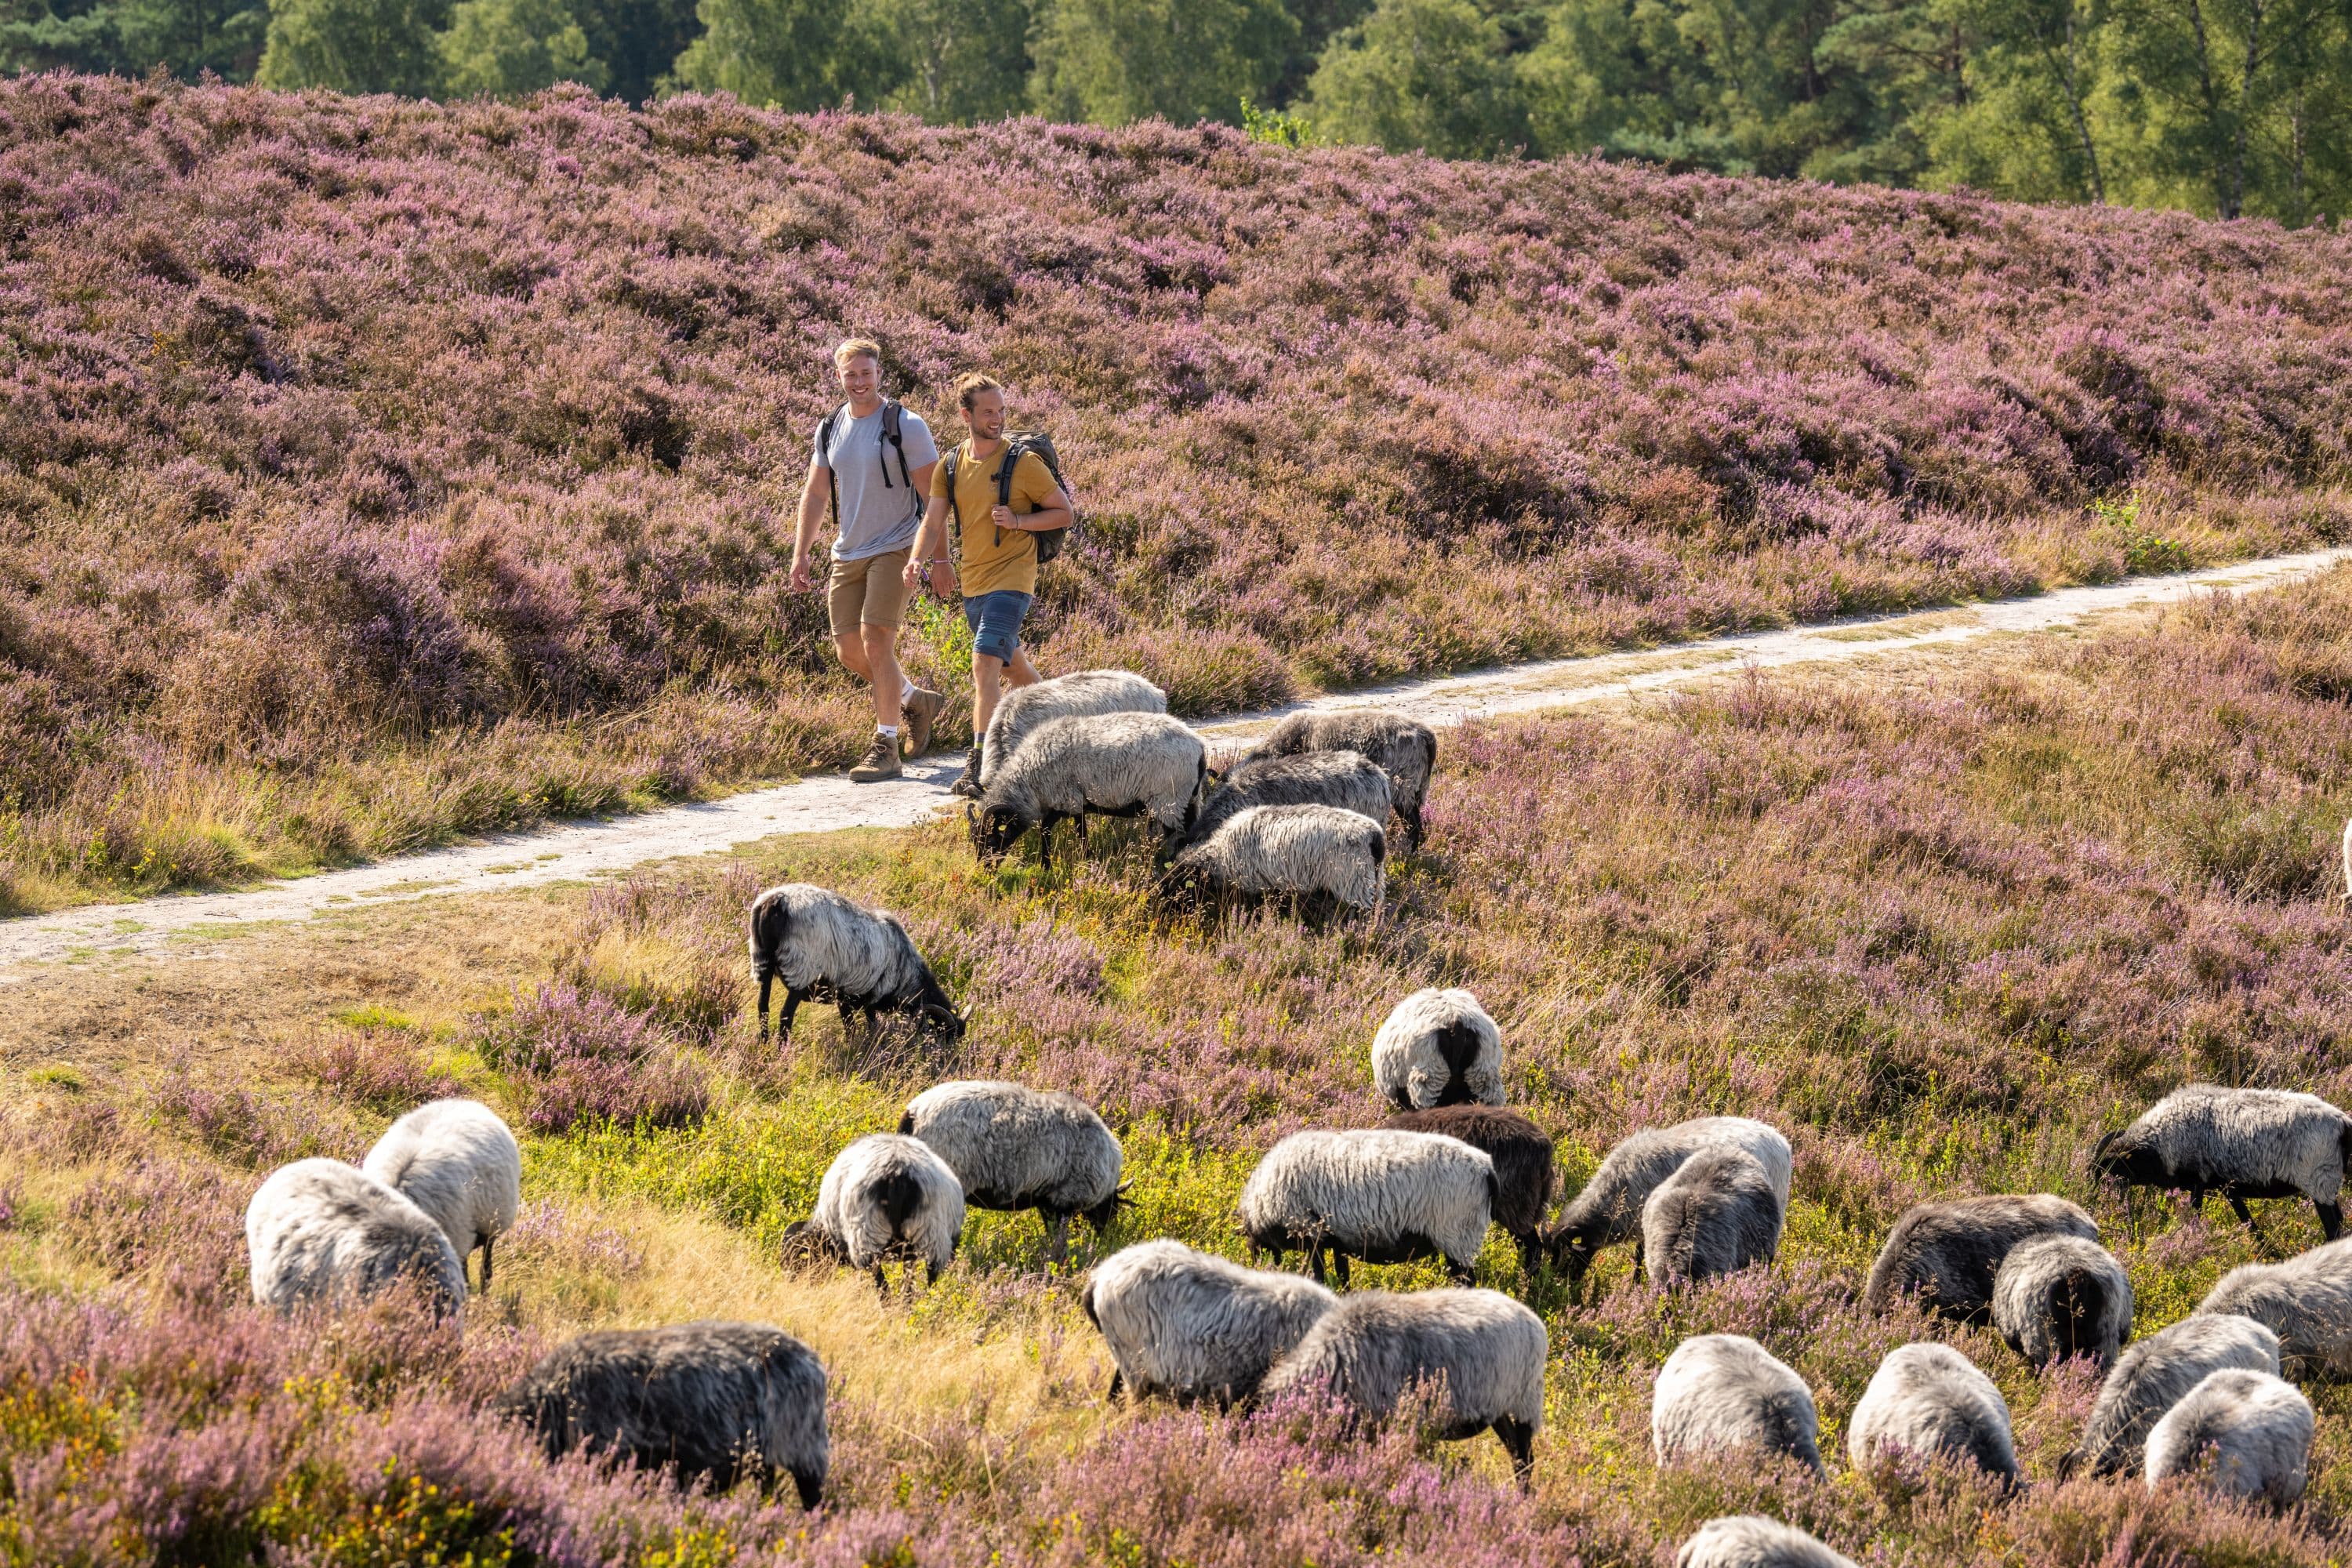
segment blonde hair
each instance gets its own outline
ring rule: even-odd
[[[961,408],[966,411],[971,409],[977,395],[983,392],[992,390],[1002,394],[1003,389],[1001,383],[984,373],[970,372],[959,377],[954,384],[954,390]]]
[[[881,348],[876,342],[864,338],[850,338],[840,342],[834,351],[833,358],[837,369],[844,367],[852,360],[858,357],[873,357],[879,365],[881,358]]]

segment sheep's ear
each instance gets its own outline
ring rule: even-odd
[[[2091,1157],[2095,1162],[2105,1154],[2112,1144],[2120,1137],[2122,1130],[2118,1129],[2104,1134],[2095,1145]]]

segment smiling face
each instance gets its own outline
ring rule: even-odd
[[[994,389],[983,389],[973,394],[969,405],[964,410],[964,417],[971,436],[978,440],[992,441],[1001,437],[1005,423],[1005,408],[1002,393]]]
[[[877,358],[870,354],[858,353],[836,363],[836,371],[840,384],[854,410],[868,409],[878,401],[881,372]]]

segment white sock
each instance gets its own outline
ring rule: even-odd
[[[910,679],[902,676],[901,702],[903,706],[911,701],[918,689]]]
[[[895,741],[898,734],[898,727],[895,725],[877,725],[877,737]]]

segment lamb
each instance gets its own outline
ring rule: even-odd
[[[2224,1275],[2196,1310],[2199,1314],[2233,1313],[2264,1324],[2279,1335],[2283,1365],[2290,1375],[2305,1376],[2322,1373],[2339,1377],[2352,1375],[2352,1238],[2325,1244],[2280,1264],[2242,1266]]]
[[[1652,1193],[1642,1212],[1646,1275],[1653,1286],[1666,1287],[1696,1282],[1738,1271],[1759,1262],[1769,1263],[1776,1257],[1783,1223],[1783,1204],[1763,1165],[1744,1149],[1718,1144],[1692,1154]]]
[[[780,1329],[761,1323],[702,1321],[648,1329],[597,1331],[582,1335],[550,1353],[492,1405],[536,1434],[550,1460],[580,1447],[612,1453],[637,1468],[674,1465],[681,1485],[707,1476],[714,1490],[726,1490],[746,1473],[768,1486],[778,1473],[791,1474],[805,1508],[818,1504],[829,1466],[826,1373],[811,1348]]]
[[[1164,713],[1117,712],[1055,719],[1038,726],[994,773],[968,824],[975,853],[984,864],[998,861],[1031,829],[1040,832],[1042,865],[1050,865],[1053,831],[1063,819],[1076,821],[1083,839],[1087,815],[1149,816],[1170,844],[1195,821],[1206,783],[1206,750],[1195,731]]]
[[[1532,1276],[1542,1255],[1545,1213],[1558,1191],[1552,1140],[1530,1121],[1512,1111],[1483,1105],[1451,1105],[1428,1110],[1402,1111],[1383,1124],[1386,1129],[1450,1136],[1486,1153],[1494,1163],[1497,1183],[1492,1217],[1517,1244],[1523,1268]]]
[[[1707,1522],[1685,1542],[1676,1557],[1676,1568],[1857,1568],[1853,1561],[1797,1529],[1761,1516],[1727,1516]]]
[[[1278,1142],[1249,1176],[1238,1203],[1238,1215],[1254,1262],[1260,1248],[1273,1252],[1277,1267],[1289,1248],[1304,1249],[1316,1279],[1324,1279],[1324,1250],[1335,1254],[1339,1284],[1347,1286],[1350,1256],[1370,1263],[1397,1263],[1438,1254],[1456,1280],[1468,1284],[1489,1226],[1497,1188],[1495,1163],[1486,1154],[1454,1138],[1423,1132],[1371,1130],[1298,1132]]]
[[[2092,1163],[2097,1174],[2126,1184],[2189,1190],[2193,1208],[2200,1208],[2209,1188],[2224,1195],[2242,1223],[2252,1226],[2248,1199],[2304,1197],[2312,1202],[2327,1241],[2342,1236],[2341,1191],[2347,1159],[2352,1161],[2352,1118],[2315,1095],[2287,1091],[2192,1085],[2162,1099],[2126,1129],[2104,1136],[2095,1148]]]
[[[1393,805],[1389,776],[1376,764],[1354,752],[1318,752],[1294,756],[1265,757],[1237,764],[1211,795],[1183,840],[1187,844],[1204,840],[1232,816],[1252,806],[1274,805],[1324,805],[1355,811],[1378,823],[1386,823]]]
[[[439,1317],[457,1313],[467,1296],[465,1265],[441,1226],[414,1202],[355,1166],[330,1159],[308,1159],[281,1167],[267,1179],[249,1202],[246,1222],[254,1301],[284,1311],[308,1302],[369,1298],[413,1282]]]
[[[362,1165],[366,1173],[406,1196],[438,1223],[463,1261],[478,1249],[481,1254],[480,1286],[486,1294],[491,1285],[493,1240],[514,1225],[520,1201],[520,1156],[518,1142],[505,1123],[488,1107],[473,1100],[443,1100],[428,1103],[400,1117],[373,1147]]]
[[[1645,1205],[1654,1189],[1696,1152],[1723,1142],[1744,1149],[1762,1164],[1785,1211],[1793,1161],[1789,1142],[1778,1131],[1760,1121],[1737,1117],[1703,1117],[1662,1129],[1647,1129],[1629,1136],[1613,1147],[1591,1179],[1561,1213],[1549,1240],[1556,1262],[1563,1266],[1571,1282],[1580,1281],[1601,1249],[1621,1240],[1634,1239],[1638,1263],[1643,1245],[1642,1220]]]
[[[838,1154],[822,1179],[812,1218],[788,1227],[783,1239],[786,1259],[811,1254],[871,1271],[877,1288],[886,1288],[883,1263],[903,1258],[926,1263],[928,1282],[935,1282],[959,1246],[966,1200],[954,1173],[924,1142],[905,1135],[872,1134],[854,1141]]]
[[[1491,1428],[1507,1450],[1523,1489],[1531,1477],[1533,1439],[1542,1427],[1549,1337],[1540,1318],[1508,1296],[1492,1290],[1440,1289],[1409,1293],[1369,1292],[1342,1300],[1312,1325],[1297,1346],[1270,1370],[1260,1388],[1265,1394],[1322,1382],[1356,1410],[1377,1421],[1391,1415],[1402,1397],[1416,1384],[1438,1384],[1441,1440],[1463,1440]]]
[[[1493,1106],[1505,1104],[1500,1030],[1471,992],[1462,989],[1424,988],[1401,1001],[1379,1028],[1370,1049],[1374,1085],[1398,1111],[1474,1102]]]
[[[1919,1204],[1900,1216],[1873,1266],[1861,1301],[1866,1312],[1889,1312],[1906,1294],[1916,1293],[1924,1306],[1944,1317],[1961,1321],[1982,1321],[1991,1311],[1995,1274],[2011,1249],[2032,1236],[2066,1234],[2096,1243],[2101,1237],[2097,1224],[2077,1205],[2049,1194],[2000,1194]]]
[[[1220,900],[1284,894],[1297,899],[1328,899],[1334,907],[1378,910],[1384,897],[1385,831],[1361,814],[1329,806],[1303,805],[1251,807],[1237,814],[1208,838],[1176,854],[1162,880],[1162,891],[1171,896],[1205,892]]]
[[[1066,1259],[1069,1217],[1083,1213],[1098,1236],[1108,1229],[1122,1199],[1123,1149],[1097,1114],[1073,1096],[999,1081],[954,1081],[935,1086],[908,1103],[898,1132],[918,1139],[940,1155],[961,1184],[966,1206],[995,1210],[1034,1209],[1048,1226],[1052,1260]]]
[[[881,1012],[905,1012],[954,1037],[961,1037],[966,1025],[897,915],[864,908],[832,891],[806,884],[786,884],[762,891],[751,904],[749,919],[749,946],[753,974],[759,982],[760,1035],[765,1039],[772,985],[781,976],[787,993],[777,1027],[780,1037],[790,1035],[798,1006],[807,999],[835,1001],[846,1033],[852,1010],[862,1011],[869,1037]]]
[[[1288,1273],[1250,1269],[1169,1238],[1123,1248],[1093,1269],[1080,1298],[1087,1317],[1102,1333],[1116,1363],[1108,1394],[1116,1401],[1124,1386],[1141,1397],[1162,1394],[1185,1405],[1206,1397],[1225,1409],[1255,1394],[1265,1374],[1339,1300],[1325,1286]]]
[[[1683,1340],[1661,1369],[1654,1390],[1652,1417],[1653,1447],[1659,1465],[1743,1447],[1798,1459],[1819,1473],[1823,1468],[1818,1447],[1819,1421],[1811,1394],[1797,1373],[1749,1338],[1712,1333]]]
[[[2096,1242],[2072,1234],[2055,1233],[2032,1237],[2015,1246],[2001,1262],[1994,1278],[1991,1312],[1995,1328],[2012,1349],[2037,1366],[2068,1356],[2088,1353],[2103,1368],[2110,1364],[2131,1336],[2135,1295],[2120,1261]]]
[[[1007,690],[1000,700],[984,732],[978,782],[983,790],[1000,766],[1016,752],[1032,732],[1053,719],[1099,715],[1115,712],[1167,713],[1166,693],[1141,676],[1113,668],[1076,672]]]
[[[1244,764],[1253,760],[1319,752],[1352,751],[1378,764],[1391,777],[1395,814],[1405,826],[1408,847],[1418,852],[1424,836],[1423,806],[1436,756],[1436,738],[1430,727],[1397,711],[1375,710],[1355,710],[1331,712],[1298,712],[1286,718],[1243,760]]]
[[[2210,1373],[2155,1424],[2147,1440],[2146,1481],[2152,1491],[2168,1477],[2205,1472],[2215,1489],[2236,1499],[2261,1499],[2282,1508],[2297,1502],[2305,1489],[2315,1425],[2314,1407],[2299,1391],[2278,1377],[2255,1371],[2233,1369]]]
[[[1971,1463],[2013,1489],[2019,1479],[2009,1407],[1994,1383],[1967,1357],[1946,1344],[1921,1342],[1898,1347],[1885,1358],[1852,1413],[1848,1426],[1848,1453],[1856,1469],[1868,1470],[1890,1449],[1921,1455],[1939,1454]]]
[[[2280,1341],[2270,1329],[2247,1318],[2226,1314],[2189,1317],[2132,1346],[2117,1362],[2104,1383],[2074,1450],[2061,1459],[2060,1479],[2071,1479],[2078,1471],[2097,1477],[2122,1473],[2139,1464],[2147,1434],[2160,1417],[2210,1373],[2232,1368],[2276,1374],[2280,1369]]]

